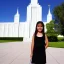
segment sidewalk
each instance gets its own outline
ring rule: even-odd
[[[30,44],[32,43],[22,42],[12,42],[8,43],[0,43],[0,64],[29,64],[30,56]],[[54,48],[48,47],[46,50],[46,56],[47,64],[64,64],[64,48]]]

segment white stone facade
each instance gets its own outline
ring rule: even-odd
[[[8,23],[0,23],[0,37],[23,37],[24,35],[24,22],[18,24],[14,24],[12,21],[12,23],[10,22]]]

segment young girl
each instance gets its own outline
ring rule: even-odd
[[[30,56],[32,60],[31,63],[34,64],[46,64],[46,51],[45,51],[48,46],[48,39],[45,33],[44,32],[44,25],[42,21],[38,21],[36,25],[36,29],[35,32],[32,37],[31,49],[31,53]]]

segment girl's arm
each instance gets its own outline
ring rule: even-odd
[[[32,57],[33,53],[34,43],[34,34],[32,37],[31,49],[31,53],[30,57]]]
[[[45,48],[49,47],[48,46],[48,42],[49,43],[47,35],[45,33],[45,44],[46,42]]]

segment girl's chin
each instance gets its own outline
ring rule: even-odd
[[[39,32],[41,32],[40,30]]]

